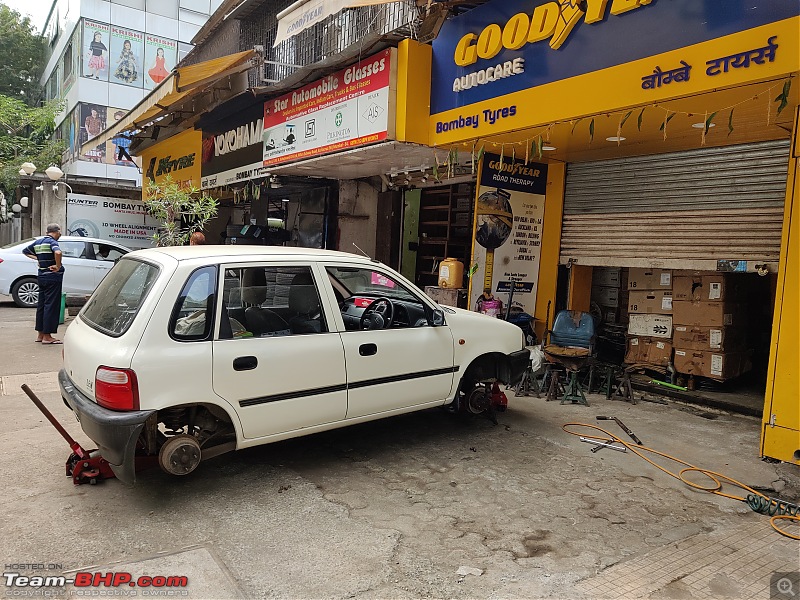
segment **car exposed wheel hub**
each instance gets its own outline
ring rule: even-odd
[[[170,438],[161,448],[159,452],[159,464],[164,471],[173,475],[185,475],[190,473],[197,468],[201,460],[201,449],[199,443],[192,435],[182,434]]]

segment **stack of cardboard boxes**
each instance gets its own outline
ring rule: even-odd
[[[674,362],[676,370],[683,374],[707,377],[721,381],[741,375],[751,369],[750,352],[746,350],[747,346],[745,322],[747,310],[746,302],[740,300],[747,297],[746,290],[742,289],[745,279],[735,274],[723,273],[678,271],[675,275],[673,284]]]
[[[624,362],[632,364],[648,364],[664,368],[672,361],[673,301],[673,279],[671,270],[638,268],[630,268],[627,281],[628,295],[627,309],[629,314],[628,321],[627,351]]]
[[[601,309],[603,323],[617,324],[627,322],[627,286],[626,271],[619,267],[595,267],[592,274],[592,301],[598,304]]]

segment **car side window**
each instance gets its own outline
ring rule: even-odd
[[[76,258],[86,258],[86,246],[85,242],[71,241],[61,241],[59,244],[63,257]]]
[[[223,293],[223,311],[219,338],[223,339],[282,336],[321,333],[328,331],[320,300],[319,292],[310,268],[306,266],[255,266],[226,269]]]
[[[326,268],[332,286],[339,302],[346,331],[355,331],[370,329],[385,329],[411,327],[423,327],[429,325],[425,307],[421,300],[400,282],[382,271],[361,267],[330,266]]]
[[[193,272],[184,285],[174,307],[170,322],[170,334],[174,339],[182,341],[197,341],[210,339],[212,327],[216,296],[217,271],[215,267],[204,267]]]
[[[92,254],[95,260],[115,262],[125,254],[117,248],[107,244],[97,243],[92,243]]]

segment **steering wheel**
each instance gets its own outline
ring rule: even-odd
[[[365,308],[360,320],[360,330],[374,330],[390,328],[394,314],[394,306],[391,300],[385,297],[378,297],[369,306]]]

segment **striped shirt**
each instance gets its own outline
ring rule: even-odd
[[[49,267],[56,264],[55,255],[55,251],[61,252],[58,242],[52,237],[48,235],[33,242],[23,250],[24,255],[35,256],[38,262],[39,274],[49,272]],[[63,265],[58,272],[62,274],[64,270]]]

